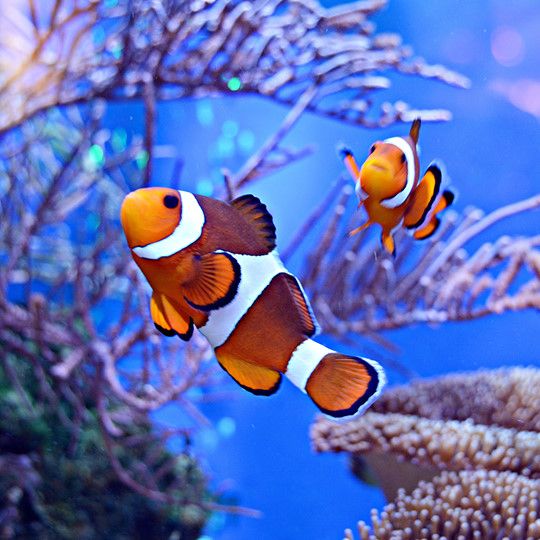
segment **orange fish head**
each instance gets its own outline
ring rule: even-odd
[[[156,187],[139,189],[128,194],[124,199],[121,209],[121,222],[129,247],[145,246],[169,236],[175,229],[179,223],[181,212],[181,201],[178,191],[173,189]]]
[[[407,174],[407,166],[404,154],[394,145],[378,142],[373,145],[371,151],[370,155],[363,165],[360,172],[360,182],[362,190],[370,197],[380,200],[394,196],[405,185]]]

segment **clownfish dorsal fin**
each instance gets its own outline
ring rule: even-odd
[[[196,266],[196,277],[183,285],[185,299],[191,307],[204,311],[220,308],[228,304],[236,295],[240,279],[240,266],[234,257],[228,253],[222,252],[214,252],[200,256],[196,256],[194,262]]]
[[[414,142],[416,146],[417,143],[418,144],[420,128],[421,126],[421,120],[420,118],[416,118],[413,122],[413,123],[410,130],[409,135]]]
[[[179,310],[178,306],[165,295],[153,292],[150,303],[151,316],[155,326],[161,333],[167,336],[172,336],[177,335],[183,340],[188,341],[191,337],[193,333],[193,320],[182,315]]]
[[[230,204],[239,211],[247,222],[251,225],[266,248],[270,253],[276,246],[276,231],[272,217],[267,208],[258,198],[250,194],[247,194],[234,199]]]
[[[302,322],[304,335],[311,337],[318,333],[319,327],[312,310],[301,286],[297,278],[291,275],[284,274],[287,284],[292,295],[298,310],[298,313]]]
[[[270,395],[276,392],[280,386],[281,378],[281,374],[269,368],[257,365],[235,357],[218,349],[216,352],[216,358],[223,369],[242,387],[252,393],[258,395]]]

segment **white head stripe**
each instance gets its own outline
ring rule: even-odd
[[[336,352],[310,339],[306,339],[294,351],[288,363],[285,374],[289,380],[303,392],[306,393],[305,387],[309,378],[323,357],[330,353]]]
[[[145,246],[132,248],[139,257],[155,260],[164,257],[168,257],[187,247],[195,242],[200,238],[205,221],[205,217],[202,209],[197,200],[193,194],[185,191],[179,191],[181,203],[181,215],[179,223],[175,229],[170,235],[163,239]],[[144,220],[144,215],[140,217]]]
[[[414,155],[412,149],[406,140],[401,137],[392,137],[382,142],[394,145],[402,151],[405,156],[407,165],[407,175],[406,184],[401,191],[391,198],[381,201],[381,205],[387,208],[395,208],[403,204],[412,191],[415,178],[415,164]]]
[[[224,343],[232,333],[240,320],[247,312],[276,275],[282,273],[288,273],[281,261],[276,250],[266,255],[256,256],[231,253],[240,266],[240,280],[237,292],[233,300],[228,304],[210,312],[207,322],[199,329],[213,347],[218,347]]]

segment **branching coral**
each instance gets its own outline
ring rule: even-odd
[[[540,536],[539,501],[540,481],[529,479],[514,473],[489,471],[476,471],[472,473],[464,472],[443,472],[431,482],[423,482],[410,494],[401,491],[395,501],[385,507],[380,514],[376,511],[372,511],[372,527],[361,521],[356,527],[360,540],[415,540],[432,538],[492,540],[498,538],[506,538],[514,540],[532,540]],[[345,540],[354,540],[352,530],[345,531]]]
[[[372,73],[390,70],[436,79],[458,86],[469,85],[465,78],[442,67],[428,65],[421,59],[411,59],[411,50],[394,34],[376,34],[368,16],[384,7],[386,0],[372,0],[326,9],[312,1],[268,0],[254,3],[235,0],[201,1],[174,0],[150,2],[139,0],[108,3],[94,0],[60,0],[38,4],[30,0],[23,12],[15,5],[4,7],[3,42],[6,51],[0,59],[0,132],[17,125],[25,118],[50,106],[90,101],[98,97],[108,99],[144,98],[148,119],[153,119],[155,100],[208,95],[237,91],[267,96],[282,103],[294,104],[308,87],[315,90],[309,105],[310,109],[341,120],[372,127],[410,118],[418,113],[403,103],[383,103],[379,118],[370,118],[372,93],[390,86],[389,78]],[[424,119],[448,118],[446,110],[422,111]]]
[[[148,318],[146,294],[142,281],[131,265],[117,228],[117,209],[122,196],[121,177],[140,175],[134,161],[142,146],[136,141],[114,156],[94,155],[98,141],[107,149],[111,135],[100,127],[100,111],[95,109],[88,123],[73,110],[66,115],[55,113],[25,126],[4,139],[0,172],[2,192],[0,248],[4,262],[0,274],[3,294],[0,300],[0,338],[2,345],[0,356],[5,365],[12,354],[32,365],[45,400],[54,409],[59,387],[66,393],[74,411],[66,420],[75,438],[86,416],[88,393],[80,394],[81,384],[91,389],[107,451],[114,469],[122,480],[140,493],[158,501],[171,501],[172,494],[163,491],[146,463],[142,450],[152,433],[128,441],[127,435],[133,428],[148,423],[147,413],[172,400],[184,403],[187,411],[197,415],[197,409],[184,396],[193,387],[212,390],[214,370],[206,362],[210,355],[204,341],[197,340],[187,348],[159,340]],[[127,470],[119,456],[127,447],[138,457]],[[24,385],[14,370],[8,370],[15,389]],[[189,437],[188,426],[177,433],[166,433],[165,440],[172,436]],[[63,384],[52,386],[48,372]]]
[[[64,538],[166,538],[178,536],[186,540],[198,538],[209,512],[204,504],[213,500],[207,489],[207,481],[196,459],[186,451],[175,457],[165,447],[162,434],[153,430],[147,418],[133,422],[133,412],[125,414],[124,433],[120,440],[124,447],[119,456],[126,468],[136,468],[141,476],[152,477],[161,490],[174,495],[175,503],[159,505],[122,484],[108,461],[92,396],[92,387],[67,385],[47,374],[48,365],[41,357],[39,364],[46,376],[39,377],[34,367],[9,354],[4,355],[0,370],[0,535],[4,538],[39,538],[45,540]],[[123,412],[116,402],[114,408],[117,419]],[[82,410],[80,400],[88,401],[88,406]]]
[[[487,230],[499,221],[540,207],[540,195],[501,208],[486,216],[478,209],[470,209],[460,216],[450,213],[436,236],[420,244],[401,232],[397,239],[398,255],[395,260],[382,254],[367,241],[368,235],[363,232],[350,241],[345,233],[355,227],[351,221],[356,218],[345,210],[353,189],[346,185],[327,207],[336,209],[326,220],[324,234],[306,261],[303,282],[310,293],[314,308],[323,322],[324,330],[342,339],[352,336],[365,336],[380,340],[379,332],[420,323],[442,323],[455,320],[464,321],[488,315],[531,308],[540,309],[540,236],[510,238],[505,235],[492,242],[488,240],[473,252],[466,251],[467,243],[484,238]],[[303,233],[325,219],[325,212],[320,207],[307,221]],[[286,252],[293,253],[305,236],[301,233]]]

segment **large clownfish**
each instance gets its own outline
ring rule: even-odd
[[[356,191],[359,201],[359,207],[363,205],[369,218],[364,224],[350,232],[351,236],[375,223],[381,225],[382,229],[381,241],[385,249],[391,254],[395,254],[395,245],[392,232],[400,226],[412,231],[415,239],[425,239],[434,234],[440,224],[437,214],[452,204],[456,195],[450,190],[441,190],[442,176],[441,168],[436,162],[432,162],[419,182],[419,160],[417,148],[421,120],[416,118],[407,137],[395,137],[376,142],[371,146],[370,154],[360,169],[351,151],[346,148],[340,150],[346,166],[356,183]]]
[[[219,364],[243,388],[257,395],[270,395],[276,392],[284,375],[311,398],[321,411],[334,418],[349,417],[363,411],[378,397],[385,382],[385,375],[379,364],[372,360],[338,353],[312,340],[318,327],[309,303],[298,279],[285,269],[277,253],[275,227],[266,206],[252,195],[241,196],[229,204],[215,199],[166,188],[147,188],[128,193],[121,207],[121,222],[132,255],[153,289],[150,305],[151,316],[158,330],[169,337],[175,335],[189,341],[196,326],[213,347]]]

